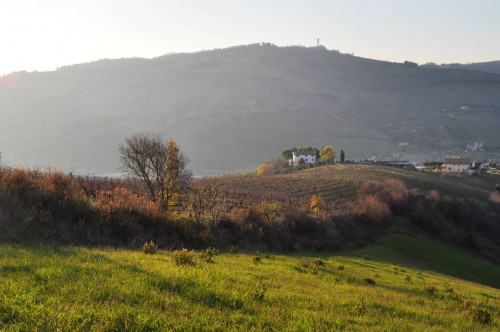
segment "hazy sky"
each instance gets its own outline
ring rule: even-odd
[[[0,75],[19,70],[52,70],[59,66],[107,58],[134,57],[153,57],[173,52],[190,52],[260,42],[270,42],[280,46],[291,45],[314,46],[318,37],[325,47],[365,57],[399,62],[409,60],[421,63],[430,62],[443,63],[500,60],[500,0],[332,0],[328,1],[312,0],[177,0],[0,0]]]

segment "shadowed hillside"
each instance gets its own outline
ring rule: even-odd
[[[360,58],[321,48],[288,47],[280,48],[266,43],[190,54],[174,54],[151,59],[131,59],[105,60],[62,68],[52,72],[21,73],[17,85],[11,88],[0,86],[0,150],[4,152],[4,161],[22,165],[50,165],[79,173],[114,173],[119,171],[117,147],[125,137],[140,131],[149,131],[175,138],[189,157],[195,174],[210,174],[254,168],[261,163],[280,155],[281,150],[294,146],[321,146],[329,144],[347,151],[347,158],[398,153],[413,160],[431,157],[438,158],[463,149],[466,143],[480,141],[488,148],[500,142],[500,132],[496,129],[500,119],[500,75],[471,70],[440,68],[425,68]],[[462,110],[462,104],[487,105],[492,107]],[[411,143],[412,149],[403,152],[397,145],[402,141]]]
[[[500,61],[490,61],[486,62],[475,63],[463,64],[456,63],[446,64],[442,64],[438,67],[445,68],[458,68],[467,69],[478,70],[491,73],[500,74]],[[429,67],[437,67],[437,65],[433,64],[427,64],[424,66]]]

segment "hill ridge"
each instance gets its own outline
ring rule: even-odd
[[[100,61],[66,67],[50,72],[21,73],[18,84],[13,88],[0,87],[0,148],[4,153],[4,160],[12,164],[49,165],[78,173],[112,173],[118,170],[118,146],[124,138],[139,131],[151,131],[176,139],[190,158],[195,174],[206,175],[252,169],[293,146],[317,146],[330,145],[347,150],[347,158],[399,153],[406,154],[408,159],[417,160],[440,157],[464,149],[466,142],[481,141],[490,149],[484,156],[495,156],[495,146],[500,140],[496,126],[500,121],[500,75],[481,71],[441,68],[428,68],[357,57],[319,47],[283,47],[255,44],[227,49],[168,55],[150,59],[134,58]],[[400,141],[409,142],[421,151],[413,154],[397,147]],[[484,109],[460,110],[463,104],[486,105]]]

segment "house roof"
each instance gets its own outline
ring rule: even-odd
[[[471,162],[471,160],[467,158],[445,158],[444,163],[447,164],[470,164]]]
[[[315,156],[315,152],[311,150],[307,150],[309,151],[297,151],[292,153],[296,155],[296,156],[307,155],[311,155]]]

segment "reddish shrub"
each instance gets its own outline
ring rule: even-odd
[[[383,219],[391,214],[389,207],[386,203],[380,201],[377,196],[369,195],[361,195],[357,200],[358,210],[358,214],[363,217],[374,221],[380,223]]]
[[[431,190],[425,195],[425,199],[429,201],[431,201],[438,202],[441,198],[439,193],[435,190]]]
[[[97,193],[96,198],[97,205],[99,209],[106,217],[111,218],[117,215],[132,215],[140,213],[148,217],[155,217],[161,215],[161,208],[159,203],[151,201],[143,197],[133,193],[127,189],[122,187],[118,187],[113,190],[101,191]]]
[[[500,204],[500,193],[498,192],[492,192],[489,197],[489,201],[496,204]]]
[[[48,173],[40,174],[35,181],[35,185],[37,189],[41,192],[49,195],[58,199],[63,199],[72,197],[72,185],[70,177],[66,175],[60,171],[55,170],[53,171],[49,171]]]
[[[3,186],[9,190],[15,191],[21,195],[23,195],[32,190],[34,186],[34,180],[35,176],[34,171],[29,171],[31,170],[19,168],[5,173],[3,177]]]
[[[358,192],[358,196],[372,196],[376,197],[378,201],[385,203],[390,207],[393,212],[402,213],[405,209],[407,205],[408,199],[408,191],[405,185],[401,181],[393,179],[388,179],[383,182],[369,181],[365,182],[360,188]]]

